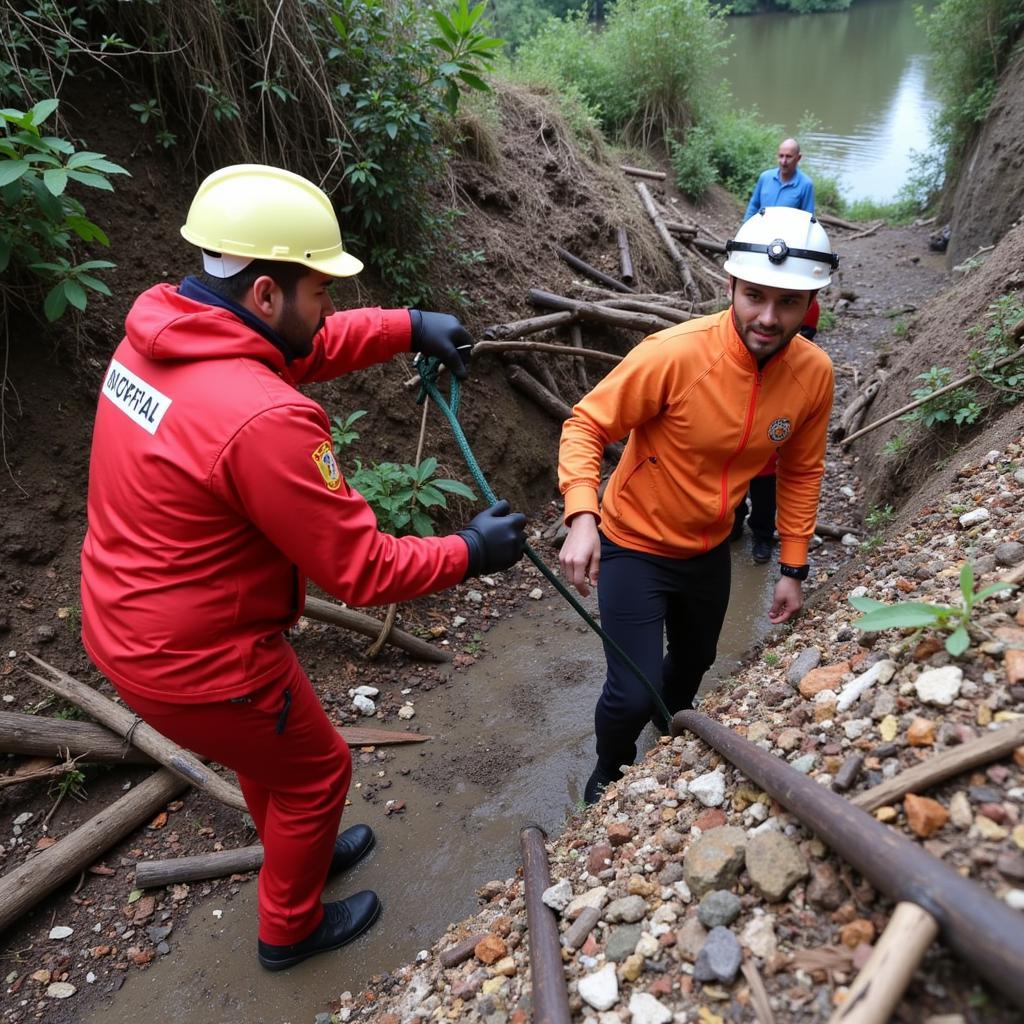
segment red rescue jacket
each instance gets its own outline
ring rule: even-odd
[[[143,292],[128,315],[126,336],[115,352],[101,387],[93,438],[88,495],[88,528],[82,551],[82,637],[94,664],[124,690],[168,702],[198,702],[228,699],[254,691],[282,672],[295,656],[282,634],[303,612],[306,577],[350,605],[365,605],[407,600],[461,582],[468,566],[468,549],[462,538],[395,538],[379,531],[372,509],[344,481],[331,448],[329,419],[321,407],[295,389],[299,382],[328,379],[384,361],[411,345],[407,310],[361,309],[330,315],[315,340],[311,356],[286,364],[282,352],[228,311],[188,299],[168,284]]]

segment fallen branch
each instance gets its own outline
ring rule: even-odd
[[[722,308],[720,299],[711,299],[695,302],[680,290],[672,292],[646,293],[635,293],[629,296],[629,301],[646,301],[658,304],[675,305],[681,302],[686,303],[693,313],[698,315],[703,313],[716,311]],[[602,299],[607,299],[613,301],[623,301],[623,297],[619,294],[584,281],[573,281],[574,285]]]
[[[60,776],[76,769],[76,759],[69,758],[59,764],[50,764],[46,767],[25,771],[20,771],[10,776],[0,777],[0,789],[19,784],[34,781],[45,778],[51,778]]]
[[[620,165],[620,169],[628,175],[656,180],[665,180],[666,176],[665,172],[649,170],[627,165]]]
[[[695,237],[691,244],[696,248],[719,254],[726,254],[726,246],[720,242],[705,238]]]
[[[507,369],[508,380],[515,389],[529,398],[551,417],[561,423],[568,419],[572,414],[571,407],[548,391],[522,367],[513,365]],[[604,448],[604,457],[616,463],[621,457],[623,449],[621,444],[611,443]]]
[[[852,798],[850,802],[868,812],[898,800],[910,792],[919,793],[944,780],[975,767],[989,763],[1011,752],[1024,743],[1024,719],[1018,719],[967,743],[935,756]]]
[[[376,639],[382,631],[383,623],[372,616],[311,596],[307,596],[303,613],[306,617],[343,627],[359,634]],[[387,639],[389,643],[419,659],[437,663],[451,661],[451,655],[416,637],[400,629],[392,628]]]
[[[25,671],[28,677],[84,710],[93,718],[107,726],[185,780],[226,805],[244,811],[248,810],[241,792],[210,770],[194,755],[158,732],[125,707],[120,706],[74,678],[28,652],[27,657],[55,678],[50,679]]]
[[[159,809],[186,789],[188,784],[176,773],[165,769],[157,772],[133,788],[112,805],[94,816],[76,830],[6,874],[0,881],[0,931],[4,930],[24,913],[70,878],[82,872],[119,841],[151,818]]]
[[[820,536],[839,539],[848,534],[858,535],[861,531],[857,528],[853,527],[834,524],[828,522],[818,521],[815,527],[815,533]]]
[[[635,182],[634,186],[642,201],[646,211],[668,251],[682,279],[686,293],[695,299],[701,298],[695,282],[688,262],[676,244],[670,233],[665,226],[663,219],[656,209],[650,192],[642,182]]]
[[[9,712],[0,716],[0,753],[57,757],[67,751],[71,757],[90,762],[152,763],[152,758],[102,726],[89,722],[52,718]]]
[[[554,313],[526,319],[506,324],[487,326],[482,333],[482,337],[486,340],[512,340],[545,330],[569,324],[576,320],[576,313],[568,311]],[[619,292],[611,292],[611,294],[622,294]]]
[[[858,232],[848,237],[845,241],[851,241],[870,236],[876,232],[881,227],[885,224],[885,219],[879,219],[872,225],[866,229]]]
[[[622,309],[645,313],[676,322],[683,322],[695,318],[700,315],[667,305],[658,304],[653,302],[639,301],[632,298],[624,298],[622,299],[607,299],[599,304],[608,308]]]
[[[350,746],[378,746],[425,742],[431,740],[434,736],[415,733],[389,730],[369,727],[346,726],[338,727],[338,731]]]
[[[574,311],[582,318],[625,329],[638,331],[647,334],[653,333],[675,324],[659,317],[608,308],[598,304],[561,296],[540,289],[530,288],[529,293],[530,301],[536,306]]]
[[[982,370],[973,372],[951,383],[932,392],[926,397],[907,404],[843,439],[840,445],[847,446],[858,438],[891,421],[923,405],[980,377],[985,373],[1024,357],[1024,345],[1010,355],[991,364]],[[1024,319],[1011,329],[1009,336],[1016,341],[1024,332]]]
[[[606,274],[559,246],[554,247],[557,255],[570,266],[587,276],[613,290],[628,293],[634,291],[630,286]]]
[[[855,231],[859,230],[864,225],[849,221],[831,214],[816,212],[815,217],[820,223]]]
[[[136,862],[135,887],[139,889],[156,888],[164,886],[251,872],[260,869],[264,858],[264,849],[261,843],[246,847],[186,857]]]
[[[832,431],[833,440],[840,440],[848,435],[853,433],[859,428],[885,377],[884,371],[879,371],[878,375],[868,381],[846,408],[841,415],[838,422]]]
[[[577,383],[582,393],[586,394],[590,389],[585,359],[579,356],[573,360]],[[575,323],[570,326],[570,338],[572,346],[582,352],[583,348],[581,327]]]
[[[627,285],[632,286],[634,282],[634,274],[629,242],[628,235],[625,227],[620,226],[617,230],[617,239],[620,255],[620,276],[622,281]]]

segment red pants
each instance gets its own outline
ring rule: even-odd
[[[235,771],[265,852],[258,885],[259,938],[268,944],[285,945],[302,940],[316,928],[323,916],[321,898],[351,777],[351,761],[348,746],[331,723],[297,661],[292,673],[239,700],[187,705],[164,703],[122,692],[122,699],[156,730],[182,746]]]

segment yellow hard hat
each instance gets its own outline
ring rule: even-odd
[[[255,259],[298,263],[335,278],[356,275],[364,268],[362,262],[344,250],[340,228],[330,200],[324,192],[304,177],[280,168],[255,164],[240,164],[226,167],[212,173],[201,184],[193,200],[181,234],[189,242],[208,252],[239,258],[223,261],[219,270],[207,261],[207,268],[219,276],[229,276]]]

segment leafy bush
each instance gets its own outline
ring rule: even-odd
[[[971,370],[978,373],[998,394],[1001,402],[1011,404],[1018,402],[1024,395],[1024,357],[1013,358],[1019,351],[1018,342],[1013,330],[1024,320],[1024,303],[1018,295],[1002,294],[988,306],[985,315],[988,325],[976,325],[969,329],[968,336],[980,342],[967,354]]]
[[[76,150],[72,143],[60,137],[42,134],[41,127],[56,111],[60,101],[51,98],[37,103],[27,112],[11,108],[0,110],[4,133],[0,140],[0,272],[7,276],[0,289],[5,300],[32,303],[35,290],[22,291],[24,280],[35,278],[46,292],[42,305],[48,321],[60,319],[69,305],[80,311],[86,308],[89,291],[110,295],[108,287],[94,272],[115,267],[112,262],[101,260],[76,261],[75,242],[109,244],[105,231],[86,217],[83,204],[67,192],[70,185],[113,191],[109,176],[128,172],[99,153]]]
[[[670,156],[677,186],[690,200],[700,200],[717,180],[718,174],[714,162],[714,140],[711,130],[706,126],[693,127],[686,133],[685,141],[681,143],[673,138],[669,139]]]
[[[968,628],[974,608],[982,601],[996,593],[1015,588],[1015,584],[1000,581],[975,592],[973,567],[968,562],[963,565],[960,575],[961,603],[959,607],[918,602],[899,602],[893,606],[867,597],[851,597],[850,602],[857,610],[865,613],[852,624],[862,631],[875,631],[896,628],[936,628],[950,630],[945,642],[946,649],[953,657],[962,654],[971,643]]]
[[[373,463],[366,467],[357,459],[354,472],[347,476],[348,481],[365,499],[376,515],[380,529],[396,536],[411,534],[431,537],[434,533],[432,515],[434,510],[447,508],[447,493],[474,501],[475,495],[471,488],[457,480],[435,477],[438,461],[433,457],[425,459],[417,468],[411,464]]]
[[[934,394],[952,383],[952,371],[946,367],[933,366],[929,370],[917,375],[917,379],[923,381],[923,386],[912,390],[911,395],[914,400],[929,399],[922,405],[904,414],[900,419],[909,422],[919,422],[928,427],[949,423],[959,426],[971,425],[980,419],[984,410],[977,400],[976,390],[968,385],[938,395]]]

